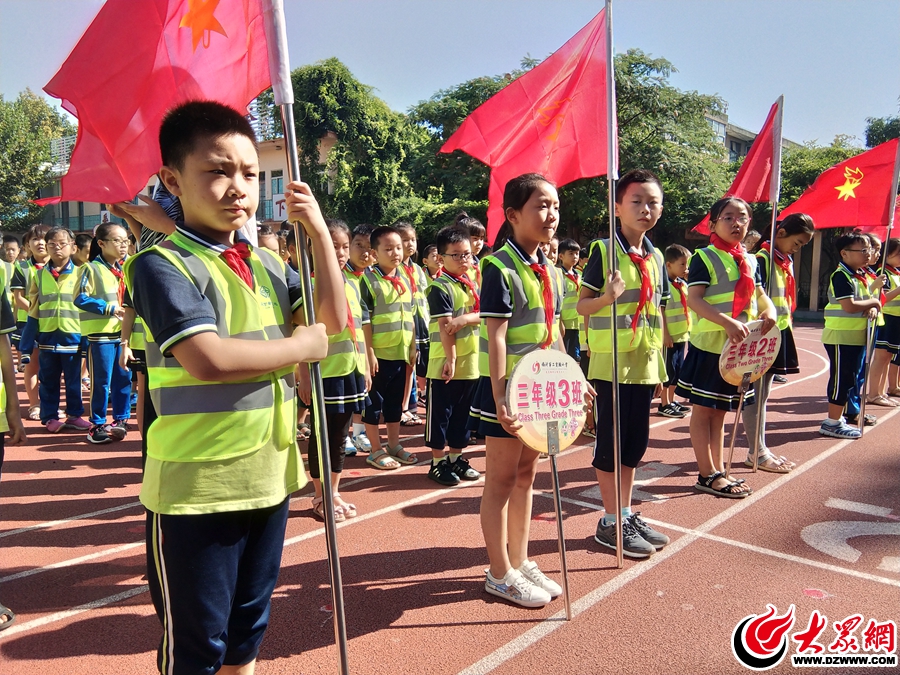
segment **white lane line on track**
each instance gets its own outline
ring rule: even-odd
[[[749,507],[832,456],[854,441],[844,440],[838,442],[776,481],[767,485],[718,514],[639,565],[634,566],[572,603],[573,618],[592,607],[633,580],[644,574],[682,550],[690,544],[701,539],[715,528],[741,513]],[[560,611],[462,671],[458,675],[486,675],[566,624],[564,609]],[[898,407],[884,416],[885,421],[900,412]]]
[[[71,522],[90,518],[141,506],[141,502],[137,501],[88,513],[82,514],[59,520],[49,521],[4,532],[0,532],[0,538],[7,537],[26,532],[53,527]]]
[[[145,541],[141,541],[126,544],[78,557],[26,570],[6,576],[0,578],[0,583],[12,581],[55,569],[65,568],[100,558],[124,552],[144,545]]]

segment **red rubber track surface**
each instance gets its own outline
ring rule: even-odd
[[[636,508],[673,542],[646,561],[627,561],[618,570],[614,555],[592,541],[601,507],[586,437],[559,457],[573,621],[565,621],[562,597],[535,611],[512,606],[483,592],[485,555],[478,516],[482,482],[446,489],[425,478],[430,454],[422,444],[423,427],[403,428],[406,448],[418,454],[420,465],[389,472],[374,470],[360,456],[346,460],[341,494],[358,507],[360,516],[338,526],[351,673],[452,675],[544,673],[607,674],[748,673],[731,652],[732,631],[746,616],[763,614],[770,603],[783,615],[793,603],[796,617],[791,633],[804,629],[813,609],[829,617],[820,641],[827,645],[837,636],[831,624],[855,613],[881,622],[900,619],[900,411],[869,407],[880,419],[859,441],[824,438],[817,431],[824,414],[827,362],[817,328],[801,327],[796,330],[802,373],[775,387],[769,404],[768,445],[798,463],[792,474],[753,473],[742,465],[747,442],[739,436],[734,471],[756,490],[748,500],[726,500],[695,492],[696,473],[687,422],[652,416],[651,443],[640,470]],[[7,447],[0,496],[0,600],[19,614],[15,625],[0,633],[0,675],[152,673],[161,630],[146,592],[142,509],[137,501],[140,479],[140,443],[135,430],[121,443],[93,447],[79,434],[51,434],[29,421],[26,445]],[[260,675],[338,673],[323,527],[311,514],[309,488],[293,499],[281,574],[272,602],[272,617],[256,668]],[[536,481],[530,554],[553,579],[560,576],[549,462],[543,461]],[[811,668],[813,672],[891,673],[898,668]],[[484,470],[484,446],[470,446],[473,467]],[[788,657],[769,672],[796,672]]]

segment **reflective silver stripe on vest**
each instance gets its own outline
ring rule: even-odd
[[[38,309],[38,318],[43,319],[58,318],[79,319],[80,315],[80,312],[74,310],[58,309]]]
[[[218,382],[207,385],[182,386],[165,388],[157,391],[164,395],[155,397],[154,404],[160,406],[156,412],[161,415],[195,414],[253,410],[271,408],[274,404],[271,380],[266,380],[255,382],[226,383]]]

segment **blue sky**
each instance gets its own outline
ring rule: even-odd
[[[633,46],[671,61],[679,71],[670,80],[678,88],[723,96],[728,103],[731,122],[755,131],[762,125],[769,107],[781,93],[785,95],[784,134],[792,140],[829,143],[836,134],[855,135],[862,141],[866,117],[896,115],[900,109],[900,0],[616,0],[614,7],[615,47],[620,52]],[[578,31],[603,5],[597,0],[285,0],[292,67],[337,55],[363,83],[367,83],[395,110],[403,110],[438,91],[477,76],[499,74],[515,68],[523,56],[545,57]],[[49,80],[102,4],[102,0],[0,0],[0,94],[9,99],[28,86],[39,91]]]

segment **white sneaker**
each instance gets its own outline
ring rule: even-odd
[[[362,433],[352,436],[352,442],[358,451],[364,453],[371,453],[372,449],[371,443],[364,431],[363,431]]]
[[[563,591],[562,587],[543,573],[538,567],[537,563],[526,559],[518,569],[526,578],[536,586],[544,590],[550,595],[551,599],[560,596]]]
[[[345,456],[352,457],[356,456],[357,453],[357,449],[350,436],[348,435],[345,439],[344,448],[344,452]]]
[[[535,585],[516,569],[510,569],[503,578],[499,580],[493,577],[487,569],[486,574],[485,590],[489,593],[507,600],[518,605],[531,608],[542,607],[550,602],[552,598],[548,592]]]

